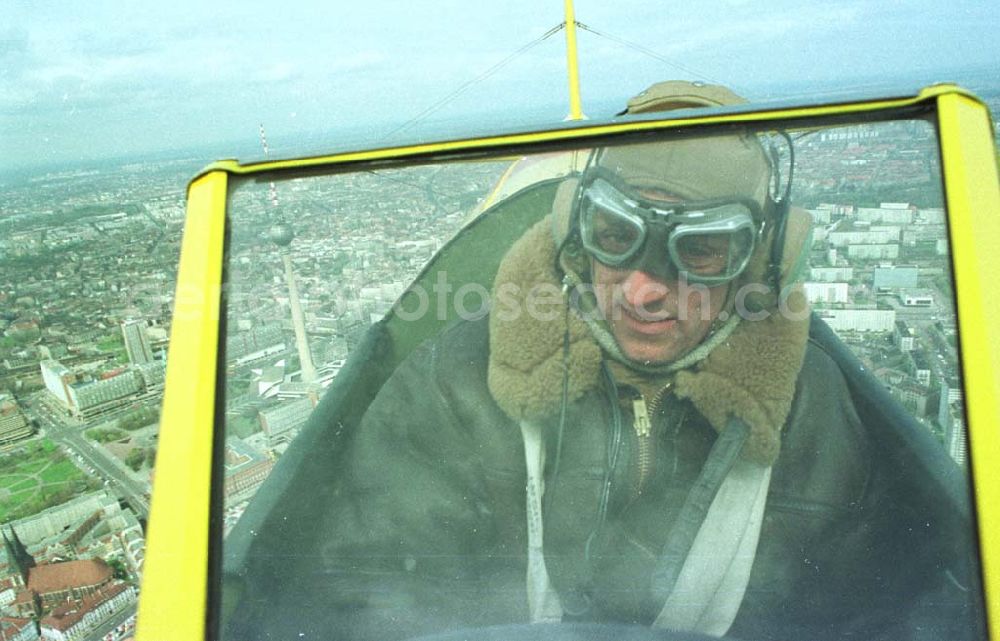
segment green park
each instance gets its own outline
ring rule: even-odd
[[[100,484],[98,480],[88,478],[49,439],[32,442],[17,450],[0,456],[0,524],[34,514],[45,509],[62,503],[81,493],[98,488]]]

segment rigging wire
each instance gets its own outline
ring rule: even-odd
[[[260,123],[259,128],[259,135],[265,160],[269,160],[269,148],[263,123]],[[272,206],[275,207],[279,206],[276,186],[273,180],[269,184],[269,200]]]
[[[654,51],[643,46],[616,36],[595,30],[587,25],[577,21],[576,25],[582,29],[600,37],[607,39],[635,50],[687,74],[713,84],[724,84],[719,81],[706,76],[692,69],[683,66],[668,59]]]
[[[421,190],[427,189],[428,185],[422,185],[418,183],[399,178],[383,173],[383,170],[377,170],[367,169],[363,172],[380,179],[398,183],[412,187]]]
[[[380,139],[384,141],[407,129],[436,112],[451,102],[474,85],[490,77],[535,46],[567,27],[565,21],[550,29],[541,36],[519,48],[497,63],[476,77],[462,84],[455,90],[423,110],[414,117],[391,130]],[[722,84],[721,82],[670,60],[650,49],[638,44],[613,35],[596,30],[581,22],[574,20],[574,24],[584,30],[637,51],[667,65],[701,80],[715,84]]]
[[[435,210],[440,210],[438,216],[444,215],[443,209],[440,205],[439,198],[443,197],[436,187],[432,176],[428,178],[427,182],[423,184],[400,178],[386,173],[382,170],[375,170],[369,169],[364,172],[378,179],[405,185],[418,190],[420,193],[425,194],[432,204]],[[437,167],[435,173],[440,173],[441,167]]]
[[[521,47],[478,76],[466,82],[457,89],[421,112],[417,115],[389,132],[382,139],[387,139],[408,128],[437,111],[456,98],[473,85],[484,80],[498,72],[502,68],[533,47],[565,28],[565,23],[560,23],[536,39]]]

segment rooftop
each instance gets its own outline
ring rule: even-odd
[[[101,559],[88,559],[41,565],[31,569],[29,573],[28,584],[28,589],[39,594],[46,594],[78,587],[95,586],[109,581],[112,577],[114,571]]]
[[[86,614],[126,590],[128,586],[123,583],[118,583],[77,601],[68,601],[55,608],[50,615],[40,620],[40,625],[47,628],[65,631],[83,619]]]

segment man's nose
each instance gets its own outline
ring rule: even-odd
[[[623,283],[623,297],[625,301],[631,308],[649,310],[655,309],[670,293],[670,288],[667,282],[662,278],[639,269],[635,269],[628,275]]]
[[[668,254],[668,231],[655,225],[649,232],[648,236],[638,256],[633,259],[632,268],[638,272],[643,273],[649,281],[643,282],[657,282],[661,284],[663,290],[678,281],[679,275]]]

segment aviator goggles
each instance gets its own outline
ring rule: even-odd
[[[576,206],[582,243],[585,249],[600,262],[613,267],[636,267],[645,254],[642,250],[654,227],[664,227],[666,234],[653,234],[655,241],[665,238],[665,255],[676,272],[689,282],[711,286],[729,282],[741,274],[746,267],[753,252],[758,231],[755,220],[762,220],[760,206],[753,200],[737,197],[691,202],[670,202],[645,198],[637,195],[608,172],[590,170],[585,173]]]

